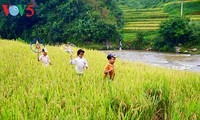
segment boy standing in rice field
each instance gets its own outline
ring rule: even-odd
[[[111,54],[110,54],[107,56],[108,62],[104,69],[104,80],[109,74],[109,78],[112,80],[114,80],[115,74],[114,65],[116,58],[117,57]]]
[[[88,69],[88,65],[87,60],[83,57],[85,52],[86,51],[84,51],[81,49],[80,48],[77,52],[77,59],[76,57],[73,61],[72,58],[72,53],[70,56],[70,64],[75,64],[76,66],[76,71],[79,76],[82,76],[84,73],[84,68]]]

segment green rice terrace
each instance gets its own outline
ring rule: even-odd
[[[181,1],[178,1],[174,2],[170,2],[163,5],[158,8],[152,8],[140,9],[136,9],[127,5],[123,4],[124,5],[120,4],[119,6],[122,10],[124,14],[124,18],[125,24],[122,30],[122,32],[124,35],[124,40],[127,41],[127,40],[136,38],[136,32],[139,31],[155,31],[159,29],[159,26],[162,21],[164,21],[171,16],[178,15],[180,15]],[[184,6],[183,15],[190,18],[191,22],[200,22],[200,1],[198,0],[186,0],[188,1],[184,1]]]

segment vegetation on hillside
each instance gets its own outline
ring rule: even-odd
[[[174,17],[173,17],[161,23],[159,31],[161,37],[155,40],[155,43],[154,47],[161,50],[166,51],[175,51],[175,46],[179,46],[179,47],[183,46],[192,47],[196,45],[200,45],[199,36],[200,38],[200,32],[196,29],[200,26],[196,24],[189,24],[190,20],[190,19],[182,17],[176,17],[178,16]]]
[[[39,63],[37,60],[37,55],[31,51],[29,45],[19,42],[14,41],[0,40],[0,112],[0,119],[30,119],[28,120],[38,119],[42,120],[47,119],[101,119],[113,120],[122,119],[139,119],[148,120],[153,119],[190,120],[198,120],[200,113],[200,86],[200,74],[191,72],[172,70],[150,66],[139,63],[125,62],[117,59],[115,66],[116,74],[114,81],[109,83],[107,80],[103,80],[103,69],[107,62],[106,55],[98,51],[86,50],[85,57],[88,61],[89,65],[89,69],[85,73],[84,77],[78,79],[76,74],[75,67],[69,64],[69,54],[60,51],[60,47],[55,47],[47,46],[49,56],[53,65],[48,67],[43,66],[43,63]],[[74,48],[76,51],[78,48]]]
[[[181,47],[181,52],[187,51],[191,52],[190,49],[195,49],[196,53],[199,49],[200,44],[199,43],[199,32],[196,31],[198,28],[200,24],[200,19],[199,15],[200,9],[199,10],[200,1],[192,0],[184,1],[183,17],[185,18],[191,19],[187,22],[187,26],[185,30],[184,28],[180,33],[177,32],[180,31],[177,27],[183,28],[183,26],[174,25],[170,26],[167,24],[162,24],[165,23],[170,20],[168,19],[175,18],[180,18],[181,1],[162,1],[160,0],[157,5],[154,9],[153,6],[143,7],[139,6],[137,7],[133,7],[132,4],[136,5],[139,5],[135,3],[141,3],[139,4],[143,5],[142,3],[146,1],[145,6],[150,1],[144,0],[140,1],[134,0],[129,0],[121,2],[120,0],[118,2],[120,7],[124,13],[124,18],[125,24],[121,32],[123,33],[124,37],[123,41],[125,50],[126,49],[153,50],[159,50],[168,52],[171,51],[175,51],[175,46],[177,46]],[[168,35],[175,38],[173,39],[169,38],[168,39],[159,32],[163,30],[163,28],[167,28],[168,32],[173,31]],[[174,39],[178,39],[179,42],[178,45],[170,41],[174,41]],[[181,35],[177,38],[177,34],[183,34]],[[169,43],[173,45],[166,45],[167,42],[167,44]],[[163,43],[164,40],[166,43]],[[174,21],[175,23],[178,21]]]
[[[123,26],[123,16],[121,11],[118,7],[113,0],[66,0],[48,0],[42,1],[36,0],[37,6],[34,7],[35,12],[34,16],[29,18],[25,16],[18,16],[14,17],[10,16],[10,15],[6,17],[1,9],[0,16],[0,34],[1,38],[15,39],[20,38],[24,39],[26,41],[31,41],[34,37],[38,37],[42,39],[47,43],[52,44],[68,42],[72,42],[76,44],[82,43],[83,44],[89,44],[96,43],[101,44],[108,41],[111,42],[115,42],[115,43],[119,41],[119,34],[118,29]],[[19,4],[28,5],[30,2],[26,0],[22,0],[18,1],[14,0],[5,0],[0,2],[0,3],[15,4]]]
[[[36,14],[30,18],[23,16],[12,17],[12,16],[5,17],[2,10],[0,16],[0,38],[16,39],[21,38],[28,42],[29,42],[35,37],[40,37],[45,43],[52,44],[71,42],[78,46],[83,46],[94,49],[118,49],[120,40],[123,40],[123,49],[161,50],[167,51],[170,49],[163,49],[163,45],[157,45],[163,41],[164,41],[162,36],[159,32],[161,23],[174,16],[176,17],[180,17],[181,0],[67,0],[57,0],[38,1],[36,0],[37,4],[34,9]],[[200,10],[200,1],[196,0],[186,0],[184,2],[183,17],[191,18],[189,24],[190,33],[190,38],[187,38],[187,44],[184,49],[198,48],[199,43],[198,42],[199,33],[194,30],[198,30],[200,18],[199,14]],[[0,1],[0,3],[29,4],[29,2],[22,0],[18,1],[12,0],[7,0],[3,1]],[[173,49],[169,50],[174,52],[174,48]],[[173,27],[169,29],[173,29]]]
[[[172,1],[178,1],[176,0],[115,0],[117,1],[121,4],[127,5],[131,7],[136,9],[147,8],[152,8],[159,7],[164,4]]]
[[[195,1],[191,2],[184,2],[183,9],[183,15],[200,15],[200,1]],[[170,14],[168,15],[180,15],[180,13],[181,3],[173,3],[166,5],[163,10],[165,10],[163,11]]]

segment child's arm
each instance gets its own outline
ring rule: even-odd
[[[50,60],[48,56],[48,61],[51,66],[52,64]]]
[[[40,57],[39,59],[40,55],[39,51],[40,49],[40,45],[38,41],[36,41],[36,49],[38,50],[37,54],[38,52],[37,56],[38,54],[38,61],[40,61]]]
[[[75,60],[72,60],[72,53],[70,56],[70,63],[71,65],[76,64]]]
[[[38,52],[38,61],[41,61],[42,57],[41,55],[40,57]]]
[[[109,70],[104,69],[106,70],[104,70],[104,74],[106,74],[112,71],[113,69],[112,68]]]
[[[40,56],[38,51],[38,61],[40,61]]]
[[[104,74],[106,74],[112,71],[113,69],[114,68],[109,68],[109,66],[107,65],[104,70]]]
[[[87,70],[88,68],[88,63],[86,59],[85,60],[85,66]]]

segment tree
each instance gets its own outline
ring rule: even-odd
[[[93,42],[98,43],[104,43],[105,41],[116,42],[118,38],[119,33],[117,29],[123,26],[123,15],[121,10],[117,6],[113,0],[47,0],[43,1],[33,0],[28,1],[24,0],[6,0],[8,4],[23,4],[28,5],[30,2],[39,5],[36,7],[34,7],[35,15],[29,18],[25,16],[18,16],[14,17],[9,15],[10,16],[5,16],[1,10],[0,13],[0,37],[7,39],[16,39],[20,37],[28,42],[35,37],[38,37],[45,41],[45,43],[50,44],[54,44],[67,42],[71,42],[76,43],[80,42],[80,44],[84,43],[89,43]]]
[[[173,17],[161,23],[159,31],[160,35],[164,38],[164,41],[163,41],[165,44],[166,45],[172,48],[172,47],[177,46],[180,44],[186,45],[189,41],[190,36],[192,32],[192,31],[189,26],[189,24],[190,20],[188,18],[180,17]]]

